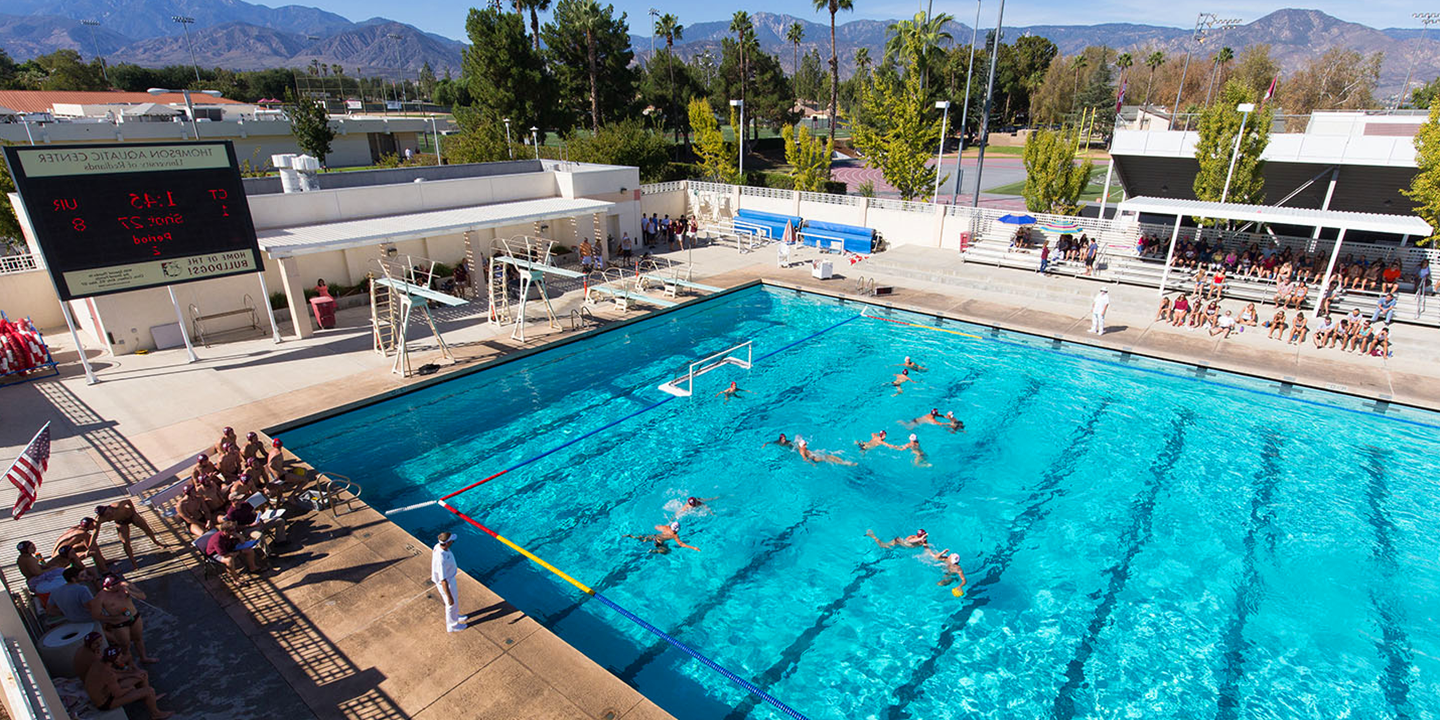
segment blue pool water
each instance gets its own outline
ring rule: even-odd
[[[784,290],[754,287],[289,431],[286,444],[315,465],[357,479],[369,504],[383,510],[428,501],[560,447],[452,501],[456,506],[812,718],[1440,718],[1440,496],[1435,479],[1436,415],[949,322],[941,326],[979,339],[860,317],[861,306]],[[440,508],[431,506],[391,517],[422,540],[451,529],[463,568],[680,718],[770,718],[780,713]],[[915,550],[881,549],[864,534],[905,535],[920,527],[959,556],[970,583],[962,599],[936,584],[942,573]],[[898,445],[910,431],[899,423],[933,408],[956,411],[967,430],[916,429],[933,466],[917,468],[909,454],[881,448],[862,455],[854,443],[883,428]],[[754,341],[754,369],[722,368],[696,381],[696,397],[670,400],[655,387],[691,361],[744,340]],[[713,514],[682,517],[682,538],[701,549],[656,555],[625,533],[648,533],[688,495],[712,498]],[[858,465],[807,465],[792,452],[761,445],[784,431]],[[897,398],[887,384],[905,354],[929,367]],[[733,378],[750,394],[728,403],[713,395]],[[936,319],[895,311],[887,317],[934,326]]]

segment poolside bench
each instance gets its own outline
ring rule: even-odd
[[[193,303],[189,305],[192,322],[192,337],[198,340],[202,345],[209,346],[204,323],[230,317],[248,316],[250,321],[249,330],[259,332],[261,328],[258,319],[258,315],[253,299],[247,293],[243,298],[244,307],[230,310],[212,313],[201,313],[198,307]],[[242,326],[237,328],[210,332],[211,336],[234,332],[248,329]]]

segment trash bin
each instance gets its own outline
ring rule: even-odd
[[[320,296],[311,299],[310,302],[315,319],[320,328],[325,329],[332,329],[335,325],[335,321],[336,303],[333,297],[327,296]]]

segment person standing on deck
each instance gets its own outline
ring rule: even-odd
[[[437,538],[438,542],[432,549],[432,570],[431,579],[440,592],[445,605],[447,632],[458,632],[464,630],[467,626],[461,622],[458,606],[457,566],[453,554],[449,551],[454,541],[454,536],[448,532],[440,532]]]
[[[1092,304],[1092,323],[1089,331],[1099,335],[1103,335],[1105,331],[1105,318],[1110,302],[1107,289],[1101,288],[1095,297]]]

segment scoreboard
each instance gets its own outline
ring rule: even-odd
[[[67,300],[261,271],[263,266],[233,147],[229,141],[23,146],[4,147],[5,156],[36,239],[62,300]]]

